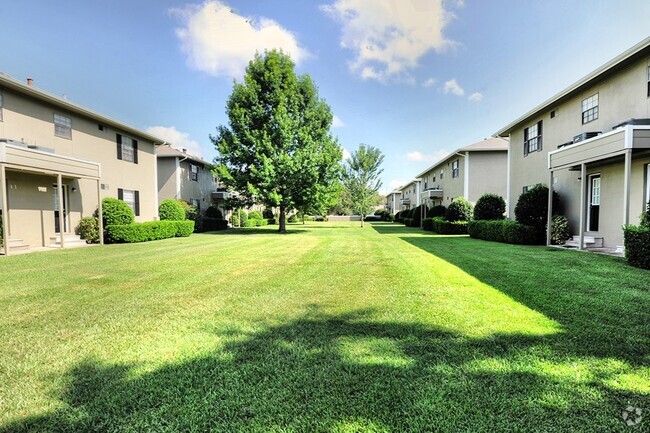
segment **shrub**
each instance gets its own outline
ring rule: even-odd
[[[429,231],[433,231],[433,218],[424,218],[422,222],[422,226],[423,230]]]
[[[456,197],[451,203],[447,209],[445,217],[446,220],[451,222],[460,221],[468,221],[472,219],[473,207],[471,203],[467,201],[464,197]]]
[[[432,207],[427,213],[427,218],[442,217],[444,217],[446,213],[447,209],[444,205],[439,205]]]
[[[650,227],[644,227],[627,225],[623,228],[624,232],[624,236],[625,256],[629,264],[633,266],[645,269],[650,269]]]
[[[206,217],[214,219],[223,219],[223,214],[221,210],[215,205],[211,205],[206,209],[205,214]]]
[[[467,234],[467,221],[447,221],[441,217],[437,217],[435,218],[431,218],[432,231],[433,231],[439,234]]]
[[[99,238],[99,225],[97,217],[85,217],[80,219],[79,223],[76,229],[77,234],[88,243],[98,243],[100,239]]]
[[[277,222],[275,218],[269,218],[271,219],[267,219],[267,221],[269,225],[273,225],[277,224]]]
[[[403,212],[399,211],[394,215],[393,221],[395,222],[399,222],[399,221],[401,217],[402,213]]]
[[[235,227],[245,227],[245,224],[248,219],[248,217],[246,211],[240,209],[234,212],[233,213],[231,217],[231,222],[234,228]]]
[[[500,220],[504,219],[505,207],[505,201],[501,196],[494,194],[486,193],[479,198],[474,208],[474,220]]]
[[[514,210],[515,215],[517,222],[529,226],[535,227],[541,232],[546,230],[548,207],[548,187],[538,184],[522,194],[519,198]],[[553,198],[553,208],[556,213],[560,211],[559,207],[560,203],[558,194],[554,191]]]
[[[411,227],[412,222],[412,218],[403,218],[403,222],[405,226],[410,227]]]
[[[268,220],[263,218],[261,219],[257,219],[253,221],[255,221],[255,225],[256,227],[267,226],[268,224]]]
[[[567,240],[571,238],[568,219],[563,215],[554,215],[552,220],[551,233],[551,243],[555,245],[563,245]]]
[[[319,222],[323,222],[327,221],[327,217],[325,216],[319,215],[314,217],[314,221]],[[270,222],[269,220],[269,224],[273,224]]]
[[[262,212],[258,211],[250,211],[248,214],[248,219],[254,219],[261,220],[263,217]]]
[[[421,223],[422,215],[423,214],[426,216],[427,211],[428,213],[428,209],[426,205],[422,204],[413,209],[412,217],[413,221],[413,227],[420,227]]]
[[[273,219],[274,217],[273,211],[272,208],[266,207],[262,213],[262,217],[266,219]]]
[[[532,227],[523,225],[515,221],[507,220],[475,220],[468,223],[468,232],[471,237],[484,240],[514,244],[524,244],[531,245],[540,243],[539,231]]]
[[[209,231],[224,230],[228,228],[228,221],[224,219],[205,217],[202,220],[202,227],[204,231]]]
[[[298,218],[296,214],[291,214],[293,215],[289,216],[288,220],[286,220],[290,223],[293,223],[298,222]]]
[[[245,228],[255,227],[256,225],[256,220],[252,219],[248,219],[243,221],[241,227],[247,227]]]
[[[115,198],[107,197],[102,200],[102,215],[104,227],[111,225],[124,225],[133,223],[135,219],[132,209],[123,201]],[[98,218],[97,211],[94,215]]]
[[[395,214],[389,213],[388,213],[384,216],[384,220],[388,222],[393,222],[395,219]]]
[[[650,228],[650,201],[649,201],[646,206],[646,210],[642,212],[640,216],[640,226],[643,227]]]
[[[163,239],[179,236],[189,236],[193,231],[195,222],[187,220],[180,221],[170,220],[163,220],[157,221],[119,225],[110,225],[106,226],[106,235],[108,243],[132,243]]]
[[[178,199],[177,202],[183,209],[185,213],[185,219],[196,221],[199,219],[199,213],[197,208],[186,201],[182,199]]]
[[[165,199],[160,203],[158,211],[160,220],[182,221],[186,219],[186,214],[183,208],[176,200],[172,199]]]

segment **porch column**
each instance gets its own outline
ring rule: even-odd
[[[57,173],[58,209],[59,209],[58,216],[60,235],[60,248],[64,248],[64,234],[65,228],[64,224],[65,220],[64,217],[63,194],[62,175]]]
[[[624,193],[623,198],[624,202],[623,211],[623,224],[628,226],[630,217],[630,191],[631,169],[632,149],[627,149],[625,153],[624,172]]]
[[[552,225],[553,203],[553,195],[554,191],[553,182],[553,171],[549,169],[549,178],[548,199],[547,222],[547,228],[546,245],[550,246],[552,242],[551,239]]]
[[[2,197],[2,214],[3,248],[5,256],[9,255],[8,234],[8,209],[6,174],[6,169],[4,164],[0,164],[0,180],[1,188],[0,193]]]
[[[99,237],[99,241],[100,245],[104,245],[103,232],[103,226],[102,207],[101,188],[100,183],[100,179],[97,179],[97,183],[98,205],[98,223]]]
[[[579,247],[580,251],[584,249],[585,216],[586,212],[586,197],[588,181],[586,173],[586,166],[583,162],[581,165],[581,181],[580,208]]]

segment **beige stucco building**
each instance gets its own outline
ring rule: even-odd
[[[415,208],[420,204],[420,200],[419,179],[415,179],[399,188],[398,192],[401,193],[400,204],[400,208],[396,209],[399,211]]]
[[[158,207],[155,145],[163,143],[160,139],[130,126],[70,102],[33,86],[30,80],[27,84],[0,73],[0,191],[4,230],[3,244],[8,247],[8,251],[43,246],[61,246],[75,242],[74,231],[80,218],[93,215],[103,197],[121,198],[135,211],[136,221],[156,220]]]
[[[386,211],[390,214],[395,214],[401,210],[401,197],[402,193],[398,190],[395,190],[385,196],[386,203],[385,207]]]
[[[189,154],[186,149],[180,150],[174,148],[169,145],[165,145],[157,148],[156,156],[158,161],[158,188],[160,201],[168,198],[177,199],[182,199],[195,206],[201,212],[213,204],[213,200],[218,200],[217,193],[217,181],[211,170],[212,166],[202,158]]]
[[[420,179],[421,197],[422,203],[430,207],[438,205],[448,206],[454,198],[462,196],[474,204],[484,193],[492,193],[505,197],[507,184],[507,164],[508,140],[501,138],[490,138],[473,144],[459,148],[416,176]]]
[[[621,225],[639,223],[638,218],[650,196],[650,38],[643,41],[500,130],[494,135],[510,137],[509,168],[509,217],[514,219],[514,206],[524,189],[539,183],[550,185],[559,193],[563,206],[562,211],[568,218],[579,247],[593,247],[620,248],[623,244]]]

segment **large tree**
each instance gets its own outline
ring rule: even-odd
[[[295,75],[294,64],[288,56],[280,51],[272,50],[256,56],[248,65],[243,83],[235,82],[227,104],[228,126],[218,126],[216,136],[209,136],[218,151],[216,171],[227,186],[238,193],[240,199],[249,204],[262,203],[269,207],[280,207],[279,232],[286,232],[286,212],[298,204],[303,205],[327,190],[338,179],[342,149],[329,131],[333,118],[330,108],[318,95],[317,89],[309,75]]]
[[[379,177],[383,171],[381,167],[384,157],[380,150],[374,147],[361,144],[359,149],[353,152],[344,167],[343,180],[352,209],[361,216],[361,227],[363,227],[365,216],[379,203],[380,197],[377,192],[381,186],[381,181]]]

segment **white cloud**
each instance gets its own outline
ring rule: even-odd
[[[421,162],[432,162],[437,161],[449,155],[449,151],[445,150],[446,149],[441,149],[429,154],[424,154],[418,151],[414,151],[406,153],[406,159],[410,161]]]
[[[467,97],[469,98],[467,99],[473,102],[478,102],[482,101],[483,97],[482,93],[476,92]]]
[[[189,154],[203,158],[205,158],[203,150],[200,144],[196,141],[191,139],[188,133],[185,133],[177,130],[175,126],[168,127],[160,126],[153,126],[146,129],[146,132],[164,140],[173,147],[179,150],[186,149]]]
[[[347,149],[343,148],[342,147],[343,153],[343,158],[344,160],[348,160],[351,156],[350,152]]]
[[[345,126],[344,122],[337,116],[335,115],[333,115],[333,119],[332,126],[334,128],[341,128]]]
[[[443,0],[415,0],[406,2],[402,0],[337,0],[330,4],[319,8],[342,24],[341,46],[355,52],[355,58],[350,64],[351,71],[365,79],[374,79],[385,83],[388,79],[408,77],[410,70],[418,66],[419,59],[431,50],[441,52],[454,43],[444,37],[443,30],[454,15],[443,8]]]
[[[437,80],[433,78],[429,78],[423,82],[422,85],[424,87],[429,88],[433,86],[437,83]]]
[[[465,93],[464,89],[457,83],[456,79],[452,79],[444,83],[443,90],[444,94],[452,93],[455,95],[459,96],[463,96]]]
[[[389,182],[389,185],[391,189],[391,191],[395,190],[404,185],[407,183],[405,180],[399,179],[394,179]]]
[[[247,65],[257,52],[263,53],[265,49],[281,49],[290,56],[297,64],[309,54],[299,44],[294,34],[290,32],[271,19],[265,18],[246,17],[239,15],[224,3],[214,0],[199,4],[192,4],[179,8],[170,9],[170,13],[182,20],[182,27],[176,29],[176,34],[181,43],[181,49],[187,56],[187,60],[190,67],[206,72],[211,75],[238,78],[243,77]]]

